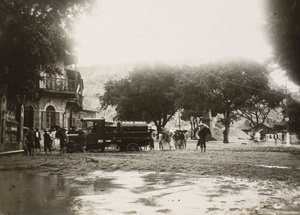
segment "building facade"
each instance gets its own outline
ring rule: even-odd
[[[74,65],[65,65],[61,64],[62,73],[50,75],[46,73],[41,73],[41,79],[38,84],[39,88],[37,98],[34,100],[25,102],[24,119],[24,126],[31,128],[37,128],[40,130],[49,129],[58,126],[68,128],[72,126],[77,126],[80,122],[80,112],[82,109],[83,95],[82,97],[83,89],[83,81],[80,72],[76,71]]]
[[[76,58],[69,58],[57,64],[61,70],[61,74],[49,74],[42,71],[39,83],[34,83],[37,89],[35,90],[36,94],[34,99],[28,100],[24,97],[14,96],[10,95],[7,84],[0,84],[0,165],[10,161],[17,155],[23,155],[23,133],[24,127],[32,129],[38,128],[40,130],[49,129],[56,126],[68,128],[72,126],[79,127],[81,114],[83,103],[83,81],[80,73],[76,69]]]

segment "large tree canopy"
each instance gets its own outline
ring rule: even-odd
[[[66,54],[74,54],[74,45],[72,35],[72,25],[81,14],[92,6],[93,0],[2,0],[0,3],[0,82],[6,84],[10,87],[10,91],[19,94],[26,94],[35,88],[35,84],[39,77],[39,73],[42,71],[49,73],[59,72],[57,64],[59,61],[63,60]]]
[[[186,80],[181,86],[181,96],[182,100],[181,107],[187,110],[192,109],[195,113],[202,114],[203,110],[210,109],[215,112],[223,114],[225,127],[224,132],[224,142],[228,143],[228,136],[232,114],[237,110],[244,107],[245,109],[249,105],[249,101],[255,97],[258,98],[263,98],[258,96],[262,93],[270,90],[268,83],[268,72],[264,66],[256,63],[243,60],[239,60],[235,61],[228,61],[205,64],[198,67],[197,71],[189,75],[189,80]],[[185,97],[192,98],[192,100],[185,99]]]
[[[284,94],[281,93],[271,89],[270,90],[254,95],[250,99],[246,101],[244,105],[236,112],[237,116],[241,116],[249,121],[249,127],[254,128],[265,123],[272,109],[273,110],[274,110],[279,107],[284,99]]]
[[[178,68],[161,65],[151,67],[149,66],[138,67],[126,78],[116,81],[111,80],[105,84],[105,94],[100,98],[101,104],[104,109],[111,105],[116,107],[117,114],[116,119],[119,120],[132,120],[154,122],[158,130],[164,127],[177,110],[176,105],[176,100],[178,97],[176,88],[177,86],[176,82],[178,74]]]
[[[160,65],[152,67],[146,66],[137,68],[125,78],[120,80],[112,80],[106,83],[104,96],[100,97],[101,104],[104,109],[110,105],[116,107],[117,114],[116,119],[121,120],[141,120],[149,122],[154,122],[158,130],[164,127],[177,110],[183,110],[183,118],[188,119],[201,117],[204,111],[211,110],[216,113],[222,113],[224,116],[224,142],[228,143],[228,136],[231,120],[238,110],[251,114],[259,113],[261,118],[265,118],[271,109],[276,107],[283,97],[271,89],[270,85],[268,84],[269,74],[265,66],[251,61],[241,60],[233,60],[206,64],[196,67],[182,67],[180,68]]]
[[[283,69],[285,69],[295,83],[300,84],[300,24],[300,2],[297,0],[267,0],[268,22],[268,31],[272,46],[274,48],[273,52],[277,62]]]

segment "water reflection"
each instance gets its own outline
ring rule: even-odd
[[[179,174],[147,172],[126,172],[118,171],[112,172],[96,171],[84,176],[80,176],[72,178],[65,178],[61,176],[50,176],[44,177],[30,174],[20,171],[0,171],[0,214],[106,214],[223,214],[227,213],[246,214],[260,213],[262,214],[271,213],[277,210],[281,212],[298,212],[300,207],[299,189],[289,189],[283,182],[280,184],[267,181],[255,182],[240,179],[225,177],[208,177]]]
[[[0,179],[1,183],[0,190],[0,210],[1,214],[51,214],[56,212],[60,212],[62,214],[72,214],[69,209],[71,207],[69,199],[70,196],[79,195],[75,190],[70,190],[68,186],[67,187],[68,180],[56,176],[46,177],[36,176],[38,175],[27,174],[21,171],[0,171]]]

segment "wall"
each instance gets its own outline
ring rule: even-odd
[[[6,89],[8,87],[4,85],[0,85],[0,166],[4,166],[6,164],[13,162],[14,158],[23,154],[24,150],[22,148],[22,140],[22,133],[19,132],[23,127],[17,122],[16,118],[18,111],[18,104],[16,99],[14,100],[8,98]]]

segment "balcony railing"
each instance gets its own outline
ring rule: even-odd
[[[78,84],[77,81],[68,79],[56,78],[51,78],[45,77],[40,80],[40,89],[52,90],[57,91],[74,92],[76,92],[77,84]]]

